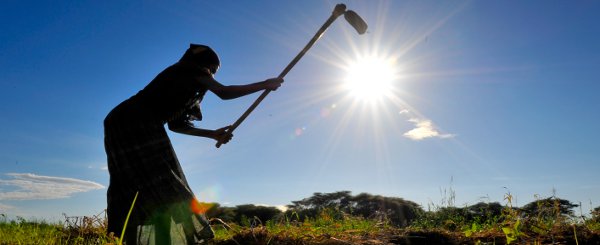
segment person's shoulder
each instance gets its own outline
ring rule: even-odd
[[[184,64],[176,63],[164,69],[157,77],[160,80],[175,80],[179,81],[188,80],[192,80],[200,74],[199,71],[190,66]]]
[[[207,68],[199,66],[193,63],[185,62],[177,62],[166,69],[168,69],[176,71],[192,73],[196,76],[211,76],[210,70]]]

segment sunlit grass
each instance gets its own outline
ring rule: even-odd
[[[360,243],[366,240],[380,240],[399,239],[403,237],[428,236],[439,236],[464,242],[468,241],[479,244],[496,240],[500,244],[506,244],[508,234],[501,229],[510,227],[507,222],[488,223],[484,220],[473,222],[466,222],[458,215],[452,217],[444,217],[446,223],[438,226],[431,223],[422,222],[417,225],[404,228],[393,227],[379,221],[353,217],[342,220],[334,220],[324,216],[302,222],[284,221],[270,221],[265,224],[251,227],[234,224],[228,224],[228,229],[221,225],[214,226],[216,236],[212,244],[230,244],[233,240],[240,244],[245,244],[249,241],[272,244],[291,243],[315,244]],[[78,230],[65,228],[60,224],[50,224],[38,221],[27,221],[23,219],[9,221],[0,221],[0,244],[116,244],[117,239],[106,236],[104,230],[100,229],[91,234],[86,234]],[[545,244],[553,239],[557,241],[568,241],[575,242],[576,238],[580,243],[600,235],[600,225],[597,220],[577,223],[559,222],[555,223],[551,229],[543,233],[532,228],[531,224],[526,227],[521,223],[520,233],[510,235],[511,244]]]
[[[332,217],[330,210],[324,210],[318,217],[307,219],[301,222],[291,217],[283,217],[279,220],[270,220],[263,224],[247,227],[249,226],[232,225],[227,228],[218,225],[214,227],[216,235],[215,242],[217,244],[233,240],[241,244],[245,244],[245,241],[264,242],[268,244],[310,244],[315,243],[328,244],[327,241],[349,242],[353,244],[361,240],[370,235],[375,236],[380,233],[393,233],[392,230],[398,230],[384,222],[356,217],[349,216],[342,219],[337,219]]]
[[[105,227],[67,227],[62,223],[48,223],[44,221],[32,220],[27,220],[21,217],[12,220],[8,220],[5,214],[0,214],[0,244],[85,244],[110,244],[115,242],[115,239],[107,236]]]
[[[44,223],[46,222],[29,221],[19,218],[20,219],[9,221],[4,220],[0,222],[0,243],[13,244],[42,244],[47,243],[47,241],[59,242],[62,240],[63,234],[59,227],[55,225]]]
[[[581,213],[577,215],[565,215],[560,211],[561,199],[555,198],[538,199],[536,211],[532,213],[523,208],[513,207],[513,196],[507,193],[503,204],[489,205],[494,203],[484,203],[483,208],[495,207],[474,216],[472,206],[458,207],[454,206],[454,195],[452,191],[450,197],[444,200],[442,205],[431,205],[429,210],[423,213],[407,227],[397,227],[392,225],[389,219],[384,216],[375,216],[369,219],[349,215],[337,209],[325,209],[320,211],[316,217],[306,217],[301,219],[297,213],[285,213],[272,220],[262,221],[255,218],[246,219],[240,224],[222,222],[218,219],[213,219],[212,224],[216,237],[210,244],[376,244],[426,242],[440,244],[447,242],[465,244],[598,244],[600,237],[600,217],[598,208],[592,211],[591,216]],[[106,236],[106,218],[98,220],[88,218],[74,226],[67,219],[64,223],[53,224],[42,221],[28,220],[18,217],[10,221],[5,214],[0,214],[0,244],[118,244],[118,238]]]
[[[121,236],[119,239],[119,240],[118,244],[121,245],[123,241],[123,239],[125,235],[126,230],[129,219],[135,205],[135,203],[137,199],[139,192],[136,192],[135,196],[133,200],[127,215],[126,218],[121,234]]]

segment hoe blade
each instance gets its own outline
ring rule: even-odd
[[[344,13],[344,17],[350,25],[352,25],[355,30],[360,34],[364,34],[367,30],[368,26],[364,20],[355,12],[351,10],[349,10]]]

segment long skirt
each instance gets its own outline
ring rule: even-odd
[[[110,181],[107,193],[107,205],[108,225],[107,230],[120,238],[130,207],[132,211],[128,219],[126,235],[131,242],[132,236],[136,236],[136,244],[143,243],[142,239],[147,238],[159,222],[166,222],[176,224],[175,228],[191,224],[196,235],[211,239],[212,231],[202,214],[193,212],[192,208],[196,201],[193,193],[188,184],[170,141],[165,130],[163,123],[142,120],[124,105],[120,105],[111,112],[104,121],[105,133],[105,148],[107,156]],[[137,192],[137,200],[133,202]]]

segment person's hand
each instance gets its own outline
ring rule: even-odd
[[[282,82],[283,84],[283,78],[281,78],[275,77],[277,78],[272,78],[265,80],[265,88],[266,90],[270,90],[274,91],[278,89],[281,85]]]
[[[232,134],[228,132],[231,127],[232,126],[228,126],[215,130],[214,131],[214,136],[213,138],[222,144],[226,144],[227,143],[231,140],[233,136]]]

